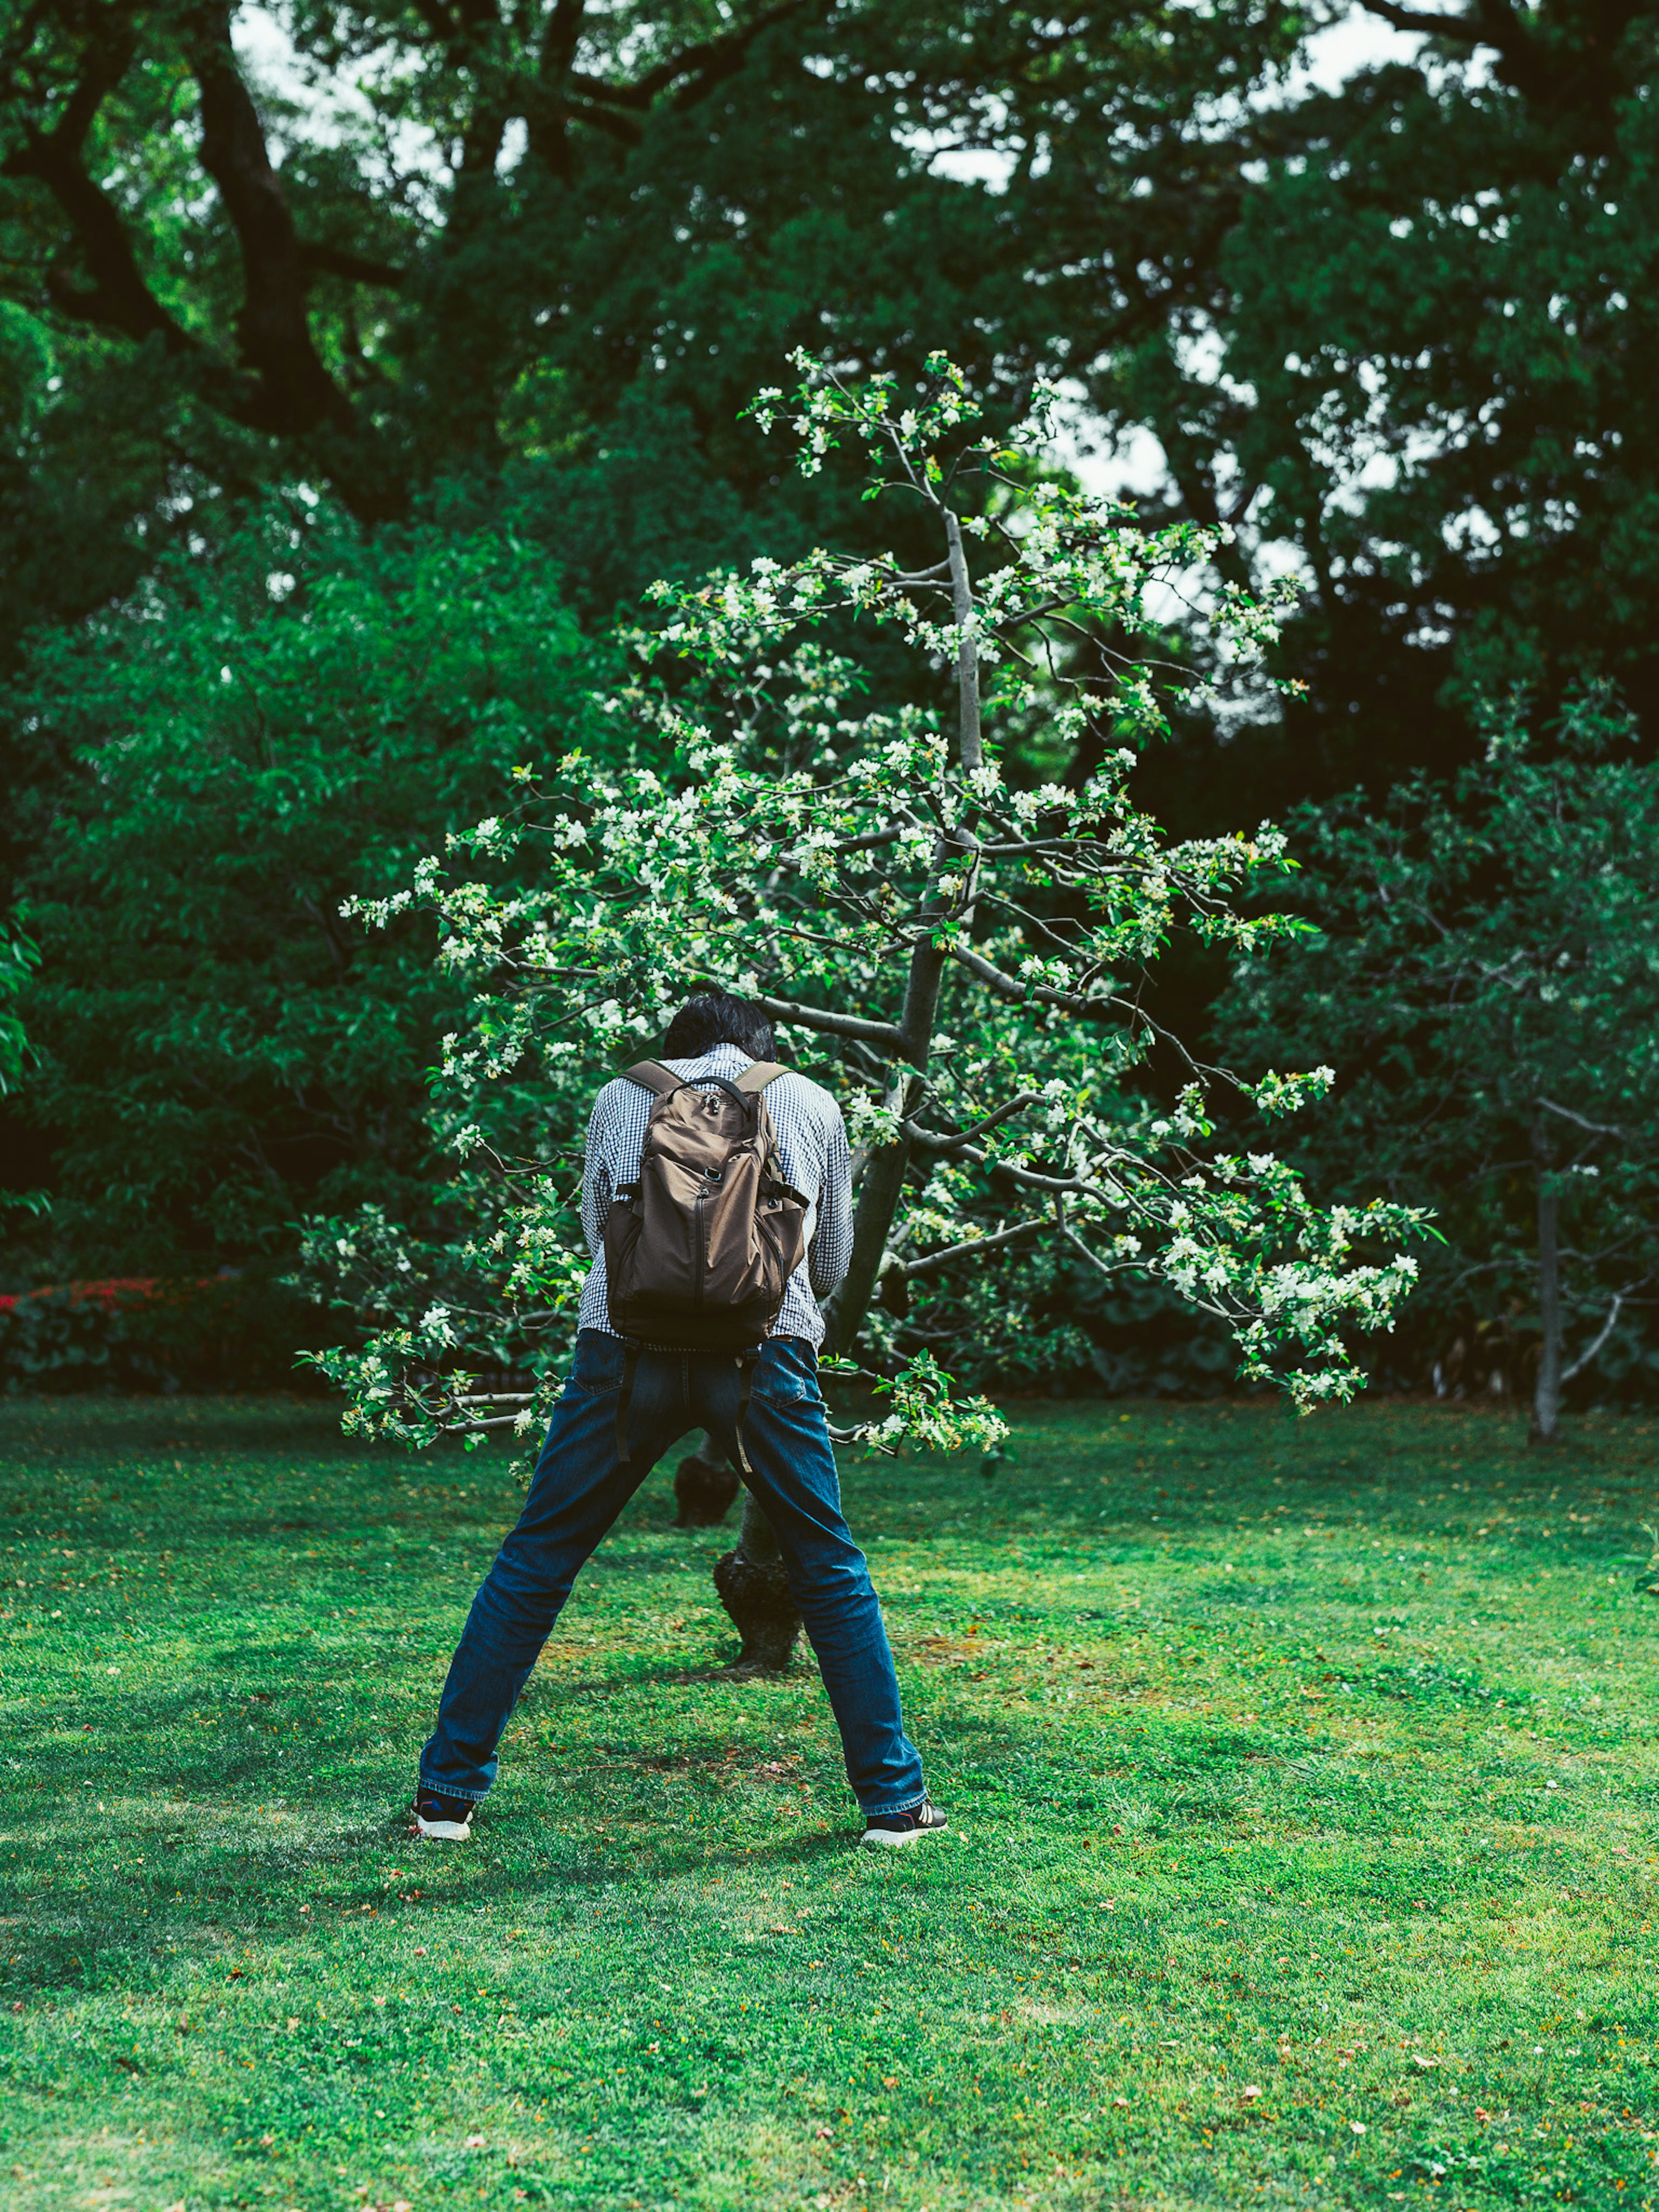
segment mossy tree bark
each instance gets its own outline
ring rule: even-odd
[[[788,1668],[795,1656],[802,1624],[787,1580],[775,1535],[751,1493],[745,1490],[738,1545],[718,1561],[713,1571],[716,1593],[743,1639],[737,1665],[743,1671],[775,1674]]]

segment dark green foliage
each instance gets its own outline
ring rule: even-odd
[[[31,1059],[25,1027],[15,1007],[39,961],[38,949],[31,939],[17,932],[0,933],[0,1097],[11,1091]]]
[[[52,1394],[91,1390],[167,1394],[183,1389],[293,1389],[295,1351],[331,1339],[339,1330],[264,1266],[200,1280],[163,1281],[131,1279],[45,1289],[0,1299],[0,1391]]]
[[[1364,72],[1336,95],[1285,83],[1307,17],[1275,3],[1054,10],[974,0],[594,8],[287,7],[294,65],[279,81],[233,54],[222,13],[168,1],[90,13],[51,0],[22,22],[0,74],[0,185],[23,531],[10,554],[16,604],[59,612],[140,562],[178,489],[234,500],[273,477],[323,474],[363,516],[522,501],[570,541],[586,604],[607,610],[658,572],[679,573],[763,536],[787,553],[794,507],[733,436],[735,408],[793,341],[904,370],[935,343],[1006,391],[1040,363],[1079,377],[1111,426],[1157,434],[1176,509],[1297,545],[1316,589],[1291,659],[1315,689],[1291,749],[1270,736],[1216,763],[1218,779],[1286,796],[1413,764],[1462,743],[1440,694],[1483,675],[1613,673],[1644,713],[1652,681],[1644,618],[1658,476],[1648,376],[1654,216],[1653,7],[1381,15],[1438,32],[1418,61]],[[936,148],[978,158],[985,184],[935,171]],[[322,130],[310,111],[351,82],[358,104]]]
[[[1125,305],[1116,338],[1091,371],[1091,389],[1115,425],[1158,435],[1179,511],[1233,515],[1246,536],[1294,547],[1310,586],[1306,614],[1290,629],[1285,666],[1312,686],[1306,705],[1223,752],[1194,788],[1190,739],[1170,778],[1172,796],[1212,823],[1364,782],[1374,792],[1416,766],[1443,771],[1469,755],[1468,700],[1522,679],[1558,702],[1576,678],[1614,678],[1646,727],[1659,696],[1651,606],[1659,544],[1659,419],[1652,375],[1659,132],[1651,92],[1656,16],[1651,3],[1608,9],[1553,0],[1536,9],[1412,9],[1385,2],[1372,15],[1431,35],[1417,60],[1364,70],[1334,95],[1311,87],[1261,104],[1216,139],[1212,172],[1182,193],[1154,167],[1147,216],[1155,237],[1169,229],[1158,185],[1207,237],[1195,255],[1119,253],[1112,270]]]
[[[1005,400],[1039,364],[1085,374],[1208,295],[1206,272],[1237,204],[1239,149],[1213,129],[1216,98],[1241,100],[1293,51],[1304,20],[1277,0],[1230,0],[1200,13],[1162,4],[1053,12],[989,0],[798,0],[507,8],[295,1],[271,13],[291,42],[289,62],[272,74],[267,41],[233,47],[228,12],[184,0],[116,0],[100,11],[43,0],[0,54],[0,291],[14,302],[18,462],[33,491],[32,530],[9,549],[16,605],[56,615],[95,599],[172,514],[174,493],[239,501],[269,482],[321,477],[363,519],[404,514],[420,502],[529,501],[570,515],[583,539],[580,585],[601,606],[744,544],[747,512],[766,507],[765,541],[784,553],[797,500],[735,432],[735,412],[794,343],[905,373],[939,345]],[[71,480],[98,555],[46,581],[35,547],[59,544],[51,488]],[[672,521],[629,461],[643,455],[672,478]],[[599,514],[577,486],[617,483],[622,514]],[[114,435],[100,464],[84,427],[106,419]],[[965,177],[935,160],[941,149],[976,164]],[[826,535],[809,501],[800,526]]]
[[[1327,1056],[1337,1070],[1334,1096],[1288,1135],[1285,1148],[1333,1198],[1384,1185],[1401,1201],[1433,1206],[1445,1243],[1423,1258],[1425,1282],[1405,1322],[1419,1382],[1462,1336],[1467,1386],[1496,1372],[1510,1390],[1530,1386],[1540,1341],[1540,1201],[1559,1215],[1565,1364],[1583,1358],[1583,1389],[1645,1394],[1659,1370],[1651,1320],[1659,1289],[1659,766],[1637,757],[1630,720],[1590,694],[1537,740],[1515,715],[1493,720],[1486,731],[1486,758],[1448,785],[1421,780],[1401,787],[1378,809],[1357,794],[1304,816],[1298,843],[1309,864],[1296,896],[1318,932],[1243,965],[1218,1014],[1230,1048],[1269,1059]]]
[[[106,538],[121,502],[146,515],[161,485],[193,474],[239,495],[256,482],[320,472],[360,517],[380,520],[458,482],[491,501],[514,461],[602,463],[611,425],[674,468],[677,557],[653,560],[649,537],[627,544],[620,589],[630,599],[658,568],[701,565],[679,541],[714,530],[729,548],[732,499],[773,498],[768,471],[736,449],[735,410],[790,345],[835,332],[860,352],[911,363],[939,342],[978,365],[1029,366],[1033,333],[1018,229],[981,188],[936,177],[900,137],[925,122],[927,72],[954,59],[951,11],[886,3],[830,12],[817,6],[551,8],[544,20],[494,10],[295,5],[281,12],[309,98],[232,52],[227,14],[210,7],[118,5],[94,18],[58,0],[34,12],[0,63],[0,212],[19,346],[35,356],[28,403],[40,477],[88,404],[113,412],[106,369],[143,362],[121,412],[133,468],[90,471]],[[313,114],[347,78],[357,98],[332,131]]]
[[[21,888],[43,963],[27,1003],[36,1069],[15,1108],[57,1157],[54,1234],[78,1266],[173,1269],[283,1249],[301,1210],[380,1199],[418,1215],[432,1168],[422,1080],[459,1000],[434,962],[433,932],[415,920],[374,938],[340,917],[348,896],[396,889],[452,822],[489,810],[516,763],[545,758],[588,734],[593,658],[561,603],[556,572],[542,554],[504,537],[385,532],[371,543],[327,517],[302,524],[274,513],[211,563],[169,562],[153,587],[82,635],[43,640],[13,704],[76,764],[42,819]]]

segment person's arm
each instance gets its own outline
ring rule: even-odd
[[[833,1125],[826,1133],[824,1165],[814,1231],[808,1255],[808,1279],[813,1294],[821,1299],[830,1295],[846,1275],[850,1263],[853,1244],[853,1208],[850,1151],[840,1109],[831,1104]]]
[[[582,1227],[590,1254],[597,1259],[602,1250],[604,1227],[613,1196],[609,1161],[609,1145],[612,1120],[609,1101],[610,1084],[599,1091],[590,1117],[586,1142],[581,1207]]]

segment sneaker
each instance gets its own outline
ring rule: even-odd
[[[470,1821],[475,1808],[474,1802],[432,1793],[418,1794],[413,1808],[416,1831],[423,1838],[454,1842],[467,1840],[470,1836]]]
[[[912,1810],[868,1817],[861,1840],[863,1848],[888,1849],[908,1847],[921,1836],[944,1831],[948,1824],[945,1814],[927,1799]]]

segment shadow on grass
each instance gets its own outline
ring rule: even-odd
[[[150,1989],[164,1979],[167,1960],[184,1951],[207,1961],[222,1954],[231,1979],[242,1946],[279,1929],[300,1972],[307,1949],[332,1947],[343,1931],[359,1929],[398,1939],[423,1933],[432,1909],[500,1905],[523,1915],[554,1890],[606,1892],[625,1879],[634,1891],[641,1926],[678,1916],[672,1896],[654,1903],[648,1891],[740,1869],[771,1869],[781,1875],[847,1854],[857,1840],[855,1809],[831,1828],[775,1836],[741,1808],[731,1832],[675,1840],[624,1832],[646,1826],[648,1815],[585,1809],[577,1836],[557,1832],[545,1814],[501,1808],[465,1846],[429,1844],[412,1833],[406,1802],[392,1802],[378,1816],[355,1818],[261,1847],[227,1840],[223,1861],[210,1871],[185,1860],[204,1839],[180,1836],[178,1823],[192,1808],[179,1808],[153,1820],[124,1820],[122,1844],[154,1863],[154,1874],[100,1896],[12,1899],[0,1922],[8,1942],[5,1981],[21,2000],[104,1988]],[[343,1887],[328,1884],[344,1869],[351,1876]]]
[[[53,1397],[15,1397],[0,1401],[0,1448],[9,1455],[32,1450],[64,1458],[123,1452],[232,1450],[287,1451],[296,1448],[359,1460],[378,1455],[376,1448],[341,1434],[338,1409],[328,1401],[300,1396],[228,1399],[99,1397],[89,1395],[69,1401]]]

